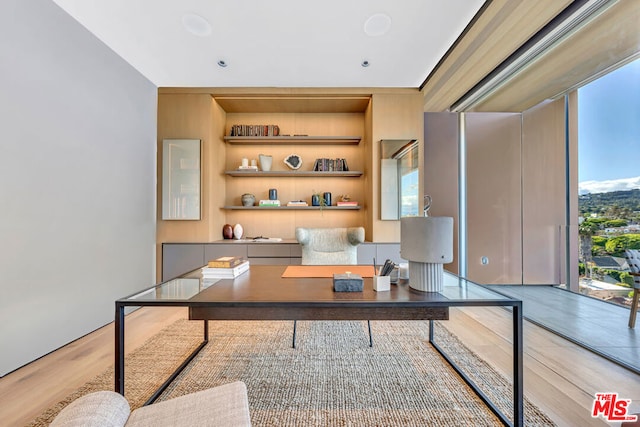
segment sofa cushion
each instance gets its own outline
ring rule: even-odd
[[[120,394],[110,391],[99,391],[84,396],[77,399],[62,410],[56,417],[50,425],[54,427],[121,427],[125,425],[130,414],[130,407],[126,399]]]
[[[197,427],[201,426],[240,427],[251,425],[250,420],[246,386],[243,382],[236,382],[197,392],[136,409],[131,414],[126,426],[139,427],[182,426]]]

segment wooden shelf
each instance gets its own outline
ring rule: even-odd
[[[282,206],[278,207],[264,206],[265,207],[257,206],[224,206],[224,210],[320,210],[322,207],[316,206]],[[359,210],[362,206],[326,206],[321,209],[324,210]]]
[[[250,177],[254,178],[263,177],[335,177],[359,177],[363,175],[363,171],[270,171],[266,172],[264,171],[242,170],[227,170],[224,174],[235,177]]]
[[[224,136],[224,139],[227,143],[237,145],[261,145],[266,144],[289,145],[301,144],[316,145],[358,145],[363,137],[359,136]]]

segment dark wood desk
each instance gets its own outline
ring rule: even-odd
[[[372,278],[364,278],[364,288],[362,292],[334,292],[331,278],[281,278],[285,266],[252,266],[249,272],[242,275],[233,280],[223,280],[202,291],[190,299],[189,316],[190,320],[448,320],[449,308],[447,298],[437,293],[425,293],[413,290],[407,285],[393,286],[390,292],[377,292],[372,289]]]
[[[203,281],[199,269],[130,296],[116,301],[115,326],[115,390],[124,395],[124,311],[126,306],[188,306],[190,320],[204,320],[204,338],[202,343],[153,396],[147,403],[153,402],[208,341],[208,320],[430,320],[429,341],[499,418],[508,426],[512,422],[491,402],[464,372],[462,368],[455,364],[433,339],[434,320],[448,320],[450,307],[481,306],[494,306],[511,307],[513,314],[513,400],[514,404],[513,425],[523,426],[522,302],[445,272],[445,289],[440,293],[427,293],[414,290],[406,284],[393,285],[388,292],[373,292],[371,278],[365,278],[363,292],[334,292],[331,278],[281,278],[285,266],[252,266],[249,271],[234,279],[225,279],[213,282]]]

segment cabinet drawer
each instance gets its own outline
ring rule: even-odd
[[[383,244],[377,244],[377,248],[376,252],[377,258],[382,265],[386,259],[390,259],[396,263],[406,262],[406,260],[403,260],[400,255],[400,244],[396,243],[385,243]]]
[[[204,248],[204,261],[206,262],[225,256],[240,256],[246,259],[247,255],[247,245],[243,243],[230,243],[228,244],[206,244]]]
[[[257,244],[248,244],[248,258],[261,257],[272,258],[277,257],[290,258],[290,249],[291,245],[287,244],[276,244],[261,243]]]
[[[357,263],[360,265],[373,265],[373,259],[377,256],[376,251],[376,244],[370,243],[361,243],[357,248]],[[384,262],[384,260],[381,261]]]
[[[270,257],[253,257],[249,259],[252,265],[290,265],[291,258],[287,257],[272,258]]]
[[[290,244],[291,252],[291,257],[294,258],[301,258],[302,254],[302,252],[301,245],[297,244],[292,244],[291,246]]]
[[[203,244],[162,244],[162,281],[168,280],[200,267],[204,264],[203,251]]]

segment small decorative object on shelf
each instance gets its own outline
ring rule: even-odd
[[[249,159],[247,158],[242,158],[241,163],[241,164],[238,168],[238,170],[251,170],[258,171],[258,168],[255,160],[252,160],[252,163],[250,167],[249,163]]]
[[[349,171],[347,164],[346,159],[340,158],[332,159],[324,158],[320,158],[315,161],[313,170],[325,172],[330,171]]]
[[[323,196],[325,203],[326,206],[331,206],[332,202],[332,194],[329,192],[325,192],[323,195]]]
[[[321,209],[327,206],[326,200],[323,194],[314,190],[313,191],[311,199],[312,205],[313,206],[317,206]],[[323,193],[326,194],[331,194],[329,193]]]
[[[243,206],[253,206],[255,202],[255,196],[252,194],[247,193],[243,194],[241,198]]]
[[[269,200],[277,200],[278,198],[277,193],[277,189],[273,188],[271,189],[269,189]]]
[[[222,231],[223,239],[232,239],[233,237],[233,227],[229,224],[225,224],[223,227]]]
[[[242,238],[243,234],[243,228],[241,224],[235,224],[233,227],[233,238],[237,240],[239,240]]]
[[[262,170],[266,172],[271,170],[272,165],[272,161],[273,159],[271,155],[267,155],[259,154],[260,166]]]
[[[284,159],[284,163],[290,168],[294,170],[296,170],[300,168],[302,164],[302,160],[300,156],[296,154],[291,154]]]

